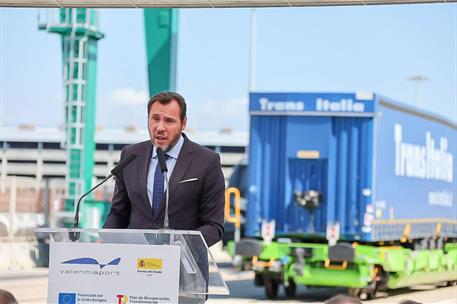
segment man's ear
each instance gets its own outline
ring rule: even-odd
[[[181,131],[184,131],[187,126],[187,115],[183,120],[182,124],[182,128]]]

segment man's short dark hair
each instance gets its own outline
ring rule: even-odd
[[[17,300],[15,298],[11,293],[5,290],[1,289],[0,290],[0,304],[18,304]]]
[[[350,296],[344,295],[337,295],[329,299],[324,303],[326,304],[362,304],[362,302],[356,298]]]
[[[401,304],[422,304],[421,302],[417,302],[412,300],[406,299],[403,300],[398,303]]]
[[[180,108],[180,117],[181,121],[183,121],[187,114],[186,115],[187,110],[187,106],[184,97],[177,93],[173,92],[159,92],[150,99],[147,106],[147,111],[148,115],[149,115],[151,107],[154,102],[158,102],[164,105],[168,104],[174,100],[176,100]]]

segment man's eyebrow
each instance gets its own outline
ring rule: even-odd
[[[171,116],[164,115],[163,118],[167,120],[177,121],[177,119],[175,117]],[[159,117],[161,116],[160,113],[154,113],[152,111],[150,116],[153,117]]]

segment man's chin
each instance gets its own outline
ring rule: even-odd
[[[167,149],[169,148],[169,145],[165,144],[161,144],[154,142],[153,141],[153,145],[157,148],[160,147],[164,152],[168,150]]]
[[[160,143],[155,140],[152,141],[153,145],[157,148],[157,147],[161,147],[164,152],[165,153],[166,153],[172,149],[175,146],[179,139],[178,135],[176,138],[175,138],[170,142],[166,142]]]
[[[160,145],[155,147],[160,147],[163,151],[165,153],[169,151],[169,149],[170,151],[169,146]]]

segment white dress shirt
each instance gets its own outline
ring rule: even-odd
[[[168,157],[166,161],[168,172],[164,172],[166,173],[169,180],[177,161],[177,159],[182,148],[184,142],[184,138],[181,134],[179,139],[175,146],[169,151],[165,153]],[[156,168],[158,164],[158,159],[156,149],[154,145],[152,151],[151,160],[149,166],[147,181],[147,192],[150,203],[152,207],[152,200],[154,180],[154,176]],[[166,191],[166,179],[164,179],[164,188]]]

